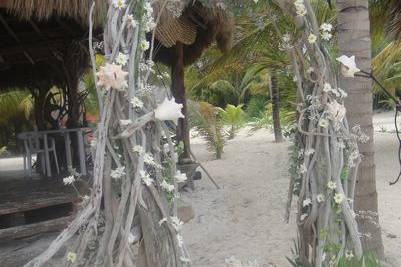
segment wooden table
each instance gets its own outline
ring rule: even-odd
[[[27,134],[35,135],[36,134],[43,138],[44,152],[46,164],[46,172],[49,177],[51,176],[51,167],[49,163],[50,161],[48,143],[48,136],[50,135],[54,136],[55,135],[62,135],[64,138],[66,157],[67,165],[68,169],[72,168],[72,164],[71,141],[71,134],[75,134],[77,136],[78,150],[80,169],[80,174],[85,175],[87,174],[86,167],[86,161],[84,145],[84,140],[83,131],[88,128],[71,128],[73,129],[61,128],[63,129],[41,131],[37,131],[27,132]]]

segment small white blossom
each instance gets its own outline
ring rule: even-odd
[[[131,233],[129,233],[128,238],[128,242],[129,244],[133,244],[135,240],[135,238],[133,234]]]
[[[115,60],[116,63],[120,65],[125,66],[127,64],[128,60],[128,55],[121,53],[119,53]]]
[[[113,0],[112,3],[114,8],[121,9],[125,8],[126,6],[126,1],[124,0]]]
[[[316,197],[316,199],[318,203],[322,203],[325,199],[325,196],[322,194],[318,194]]]
[[[327,119],[323,119],[323,118],[319,120],[319,126],[323,128],[327,128],[329,125],[329,121]]]
[[[323,87],[323,91],[327,93],[332,91],[333,89],[331,85],[332,84],[325,82],[327,83],[324,83]]]
[[[303,174],[307,172],[307,168],[304,163],[300,165],[299,171],[302,175]]]
[[[148,41],[146,40],[142,40],[140,43],[140,47],[142,51],[145,51],[149,49],[150,47],[150,45]]]
[[[139,98],[135,97],[134,97],[131,99],[131,103],[133,107],[141,109],[143,108],[144,104]]]
[[[344,195],[339,193],[336,193],[334,196],[334,200],[337,204],[341,204],[344,200]]]
[[[308,218],[308,214],[305,213],[300,216],[300,221],[304,221],[307,216]]]
[[[163,223],[167,222],[167,218],[163,218],[159,221],[159,225],[160,227]]]
[[[168,192],[170,192],[174,191],[174,187],[175,189],[174,185],[167,183],[164,179],[160,185],[161,187],[162,188]]]
[[[304,6],[304,1],[302,0],[296,0],[294,3],[296,10],[296,14],[299,16],[305,16],[307,13],[305,5]]]
[[[73,175],[63,178],[63,181],[64,185],[72,185],[75,181],[75,179]]]
[[[346,250],[345,255],[345,256],[347,260],[351,260],[354,256],[352,250]]]
[[[309,156],[315,153],[315,150],[311,148],[305,151],[305,155]]]
[[[309,67],[306,72],[309,74],[312,74],[310,73],[314,72],[314,68],[313,67]]]
[[[175,177],[175,178],[178,183],[185,182],[187,179],[187,177],[185,173],[181,173],[178,169],[177,171],[174,177]]]
[[[77,254],[73,252],[68,252],[67,257],[67,261],[72,262],[70,263],[74,263],[75,262],[77,258]]]
[[[320,27],[320,29],[324,32],[331,32],[333,28],[332,24],[328,23],[323,23]]]
[[[136,20],[135,20],[133,15],[131,14],[127,16],[126,19],[127,24],[129,24],[132,28],[136,28],[138,24]]]
[[[348,95],[343,89],[339,88],[337,89],[339,93],[341,98],[346,98]]]
[[[140,154],[144,153],[145,152],[142,146],[138,145],[135,145],[133,148],[133,152]]]
[[[182,256],[180,257],[180,261],[186,263],[190,263],[191,261],[189,258]]]
[[[328,32],[325,32],[321,33],[321,38],[326,41],[330,41],[332,38],[332,34]]]
[[[126,175],[125,168],[123,165],[122,167],[118,167],[117,169],[111,171],[110,175],[113,179],[117,179],[116,180],[121,178]]]
[[[151,186],[152,185],[154,181],[150,176],[149,174],[142,170],[141,169],[140,174],[141,178],[143,183],[148,186]]]
[[[308,199],[303,200],[303,207],[306,207],[312,204],[312,202],[310,198],[306,198]]]
[[[128,120],[130,119],[126,120],[120,120],[120,125],[123,126],[127,126],[133,123],[132,120]]]
[[[336,189],[336,183],[332,181],[329,181],[327,185],[328,189],[332,190]]]
[[[183,222],[177,217],[176,216],[172,216],[171,219],[172,224],[176,231],[178,232],[180,231],[183,224]]]
[[[183,237],[179,234],[176,235],[177,239],[177,242],[179,247],[182,248],[183,246]]]
[[[308,37],[308,41],[311,45],[312,44],[316,43],[317,39],[317,36],[311,33]]]

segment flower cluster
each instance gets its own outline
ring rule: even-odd
[[[117,169],[111,171],[110,175],[112,178],[118,180],[116,179],[121,179],[122,177],[126,175],[125,168],[123,165],[122,167],[118,167]]]
[[[97,73],[98,80],[97,85],[100,87],[104,88],[106,91],[112,88],[118,90],[122,91],[126,89],[128,86],[126,78],[128,74],[128,73],[122,70],[122,66],[121,65],[106,63],[105,66],[100,67],[100,69]]]
[[[64,178],[63,177],[63,181],[64,185],[72,185],[75,181],[75,177],[72,175]]]
[[[321,38],[326,41],[330,41],[332,37],[333,36],[331,32],[332,32],[333,26],[331,24],[327,23],[323,23],[320,27],[321,33]]]
[[[305,16],[307,13],[306,8],[304,2],[304,0],[296,0],[294,3],[296,10],[296,14],[299,16]]]

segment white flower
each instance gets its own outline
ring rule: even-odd
[[[128,238],[128,242],[129,244],[133,244],[135,240],[135,238],[133,234],[131,233],[129,233]]]
[[[333,28],[332,24],[328,23],[323,23],[320,27],[321,30],[327,32],[331,32]]]
[[[156,27],[156,23],[154,22],[153,17],[152,19],[146,22],[145,27],[145,32],[150,32]]]
[[[343,55],[342,56],[337,58],[336,60],[340,62],[342,64],[341,69],[342,74],[346,77],[355,77],[355,73],[360,72],[360,69],[356,67],[355,56],[347,57],[349,56]]]
[[[135,97],[134,97],[131,99],[131,103],[133,107],[141,109],[143,108],[144,104],[139,98]]]
[[[170,101],[168,98],[165,98],[163,102],[156,107],[155,112],[155,118],[162,121],[170,120],[175,122],[177,124],[178,119],[180,118],[184,118],[184,116],[182,112],[183,105],[181,104],[176,103],[174,97],[172,97]]]
[[[333,90],[331,86],[332,85],[326,82],[323,87],[323,91],[327,93],[332,91]]]
[[[64,185],[70,185],[74,183],[75,181],[75,179],[73,175],[63,178],[63,181]]]
[[[348,95],[343,89],[339,88],[337,89],[339,93],[341,98],[346,98]]]
[[[185,182],[187,179],[187,177],[185,173],[181,173],[178,169],[177,171],[174,177],[175,177],[175,178],[178,183]]]
[[[76,253],[72,252],[68,252],[67,257],[67,261],[72,262],[70,263],[74,263],[76,261],[77,255]]]
[[[310,73],[314,72],[314,68],[313,67],[309,67],[306,72],[309,74],[312,74]]]
[[[148,50],[150,46],[149,42],[146,40],[142,40],[140,44],[140,48],[144,51]]]
[[[327,106],[328,118],[333,121],[337,123],[341,122],[344,118],[346,114],[346,109],[344,105],[343,104],[339,104],[336,100],[333,100],[333,101],[327,104]]]
[[[327,185],[328,189],[332,190],[336,189],[336,183],[332,181],[329,181]]]
[[[310,156],[308,155],[312,155],[315,151],[315,150],[311,148],[312,149],[309,149],[305,151],[305,155]]]
[[[180,257],[180,261],[186,263],[190,263],[191,261],[189,258],[182,256]]]
[[[323,128],[327,128],[329,125],[329,121],[327,119],[323,119],[323,118],[319,120],[319,126]]]
[[[305,213],[300,216],[300,221],[306,220],[304,219],[309,216],[308,215],[308,214]]]
[[[112,6],[118,9],[122,9],[126,7],[126,1],[124,0],[113,0],[112,4],[114,5]]]
[[[154,165],[156,164],[152,155],[148,153],[144,154],[144,162],[149,165]]]
[[[330,41],[332,37],[332,34],[328,32],[325,32],[321,33],[321,38],[326,41]]]
[[[303,174],[307,172],[307,168],[304,163],[300,165],[299,171],[302,175]]]
[[[126,17],[126,21],[132,28],[136,28],[137,26],[138,25],[136,20],[135,20],[133,15],[131,14]]]
[[[183,246],[183,237],[179,234],[176,235],[177,239],[177,242],[179,247],[182,248]]]
[[[305,16],[307,12],[306,9],[305,4],[304,6],[304,1],[302,0],[296,0],[294,3],[296,10],[296,14],[299,16]]]
[[[165,191],[170,192],[174,191],[174,187],[175,189],[174,185],[167,183],[164,179],[163,181],[160,185],[162,189],[163,188]]]
[[[140,173],[141,178],[143,183],[148,186],[151,186],[154,180],[150,177],[150,175],[143,170],[141,170]]]
[[[354,256],[352,250],[346,250],[345,255],[345,256],[347,260],[351,260]]]
[[[100,69],[98,73],[97,71],[98,83],[97,81],[98,86],[102,87],[106,90],[109,90],[111,88],[118,90],[123,90],[128,86],[127,82],[126,77],[128,73],[122,70],[122,66],[114,64],[106,63],[105,66],[100,67]]]
[[[144,153],[145,152],[142,146],[138,145],[135,145],[133,148],[133,152],[140,154]]]
[[[176,231],[179,232],[183,224],[182,220],[181,222],[180,219],[178,217],[172,216],[171,218],[172,224]]]
[[[125,66],[127,64],[128,60],[128,55],[121,53],[119,53],[115,60],[116,63],[120,65]]]
[[[167,222],[167,218],[163,218],[159,221],[159,225],[160,227],[163,223]]]
[[[334,200],[337,204],[341,204],[342,203],[344,199],[344,195],[339,193],[336,193],[334,196]]]
[[[316,199],[318,203],[322,203],[325,199],[325,196],[322,194],[318,194],[316,197]]]
[[[317,39],[317,36],[311,33],[308,37],[308,41],[311,45],[312,44],[316,43]]]
[[[117,169],[111,171],[110,175],[113,179],[117,179],[116,180],[121,178],[126,175],[125,171],[125,167],[123,165],[122,167],[118,167]]]
[[[121,126],[127,126],[133,123],[132,120],[128,120],[130,119],[126,120],[121,120],[119,121]]]
[[[303,200],[303,207],[306,207],[312,204],[312,202],[310,198],[306,198],[308,199]]]
[[[255,4],[256,3],[257,4],[259,0],[253,0]]]
[[[291,38],[290,34],[288,33],[287,33],[283,35],[282,38],[283,42],[288,43],[290,42]]]

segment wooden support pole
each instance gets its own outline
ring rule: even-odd
[[[178,42],[174,47],[175,49],[173,55],[173,63],[171,67],[171,73],[172,84],[171,89],[172,93],[175,98],[176,102],[183,104],[182,112],[186,117],[179,119],[177,127],[177,142],[184,142],[184,151],[180,158],[180,162],[184,163],[190,161],[190,142],[188,122],[187,115],[187,104],[185,91],[184,78],[184,62],[183,43]]]

